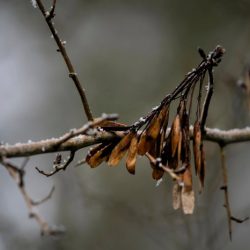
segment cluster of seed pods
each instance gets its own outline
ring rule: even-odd
[[[200,190],[204,188],[205,168],[205,153],[202,138],[204,130],[204,117],[207,113],[208,105],[206,96],[204,99],[203,111],[201,105],[203,85],[205,77],[208,71],[208,86],[211,86],[213,79],[212,71],[214,66],[218,65],[225,50],[221,46],[217,46],[214,51],[211,52],[206,56],[203,50],[199,49],[199,52],[203,60],[197,67],[187,74],[183,81],[177,86],[173,92],[165,97],[160,104],[144,117],[140,118],[137,122],[130,126],[112,121],[105,121],[97,125],[104,130],[112,132],[123,131],[124,136],[115,138],[112,141],[104,142],[91,149],[86,158],[86,162],[93,168],[99,166],[102,162],[106,162],[111,166],[116,166],[126,154],[126,167],[129,173],[135,174],[136,164],[138,155],[148,157],[152,169],[152,175],[153,179],[158,180],[162,178],[165,173],[169,173],[174,180],[173,187],[173,205],[174,209],[182,208],[183,212],[187,214],[193,213],[195,200],[194,196],[191,166],[194,165],[195,172],[198,177]],[[179,102],[176,113],[169,129],[169,113],[171,104],[177,101]],[[190,115],[192,106],[195,106],[196,113],[193,125],[193,129],[192,138],[193,144],[191,147],[190,128]],[[198,87],[196,102],[193,101],[196,86]],[[193,164],[191,161],[191,151],[193,151]]]

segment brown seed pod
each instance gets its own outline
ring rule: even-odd
[[[168,106],[166,105],[164,105],[160,111],[159,113],[156,113],[149,123],[145,130],[142,132],[138,145],[138,154],[141,155],[145,155],[145,153],[149,152],[151,148],[155,146],[156,140],[158,140],[163,125],[167,117],[168,113]],[[159,147],[160,149],[160,145],[159,143]]]
[[[152,178],[155,180],[158,180],[162,178],[164,174],[164,170],[158,167],[155,167],[153,170],[152,174]]]
[[[189,117],[185,109],[183,114],[182,121],[182,144],[181,157],[181,161],[184,162],[189,163],[190,161],[190,143],[189,126]]]
[[[194,205],[195,207],[194,200],[195,202],[194,192],[192,188],[192,177],[191,166],[189,165],[187,165],[186,169],[182,175],[183,187],[182,186],[181,197],[182,209],[185,215],[186,214],[192,214],[194,210]]]
[[[157,116],[157,113],[151,121],[148,128],[147,129],[147,136],[152,138],[153,140],[157,139],[160,133],[161,129],[163,125],[166,120],[168,113],[168,109],[169,109],[168,105],[164,105],[161,109],[161,110]]]
[[[126,161],[126,167],[129,173],[134,174],[135,174],[136,159],[137,155],[138,145],[138,139],[136,135],[131,139],[131,140]]]
[[[171,158],[171,138],[169,135],[166,139],[165,144],[161,152],[161,156],[162,162],[163,165],[167,165],[168,162]]]
[[[130,143],[132,139],[135,135],[135,132],[129,132],[128,134],[123,137],[120,141],[114,148],[112,151],[108,161],[108,165],[112,166],[116,166],[120,161],[126,153],[129,147]]]
[[[180,208],[181,204],[181,188],[180,186],[176,181],[173,186],[172,195],[173,199],[173,203],[172,204],[174,209],[176,210]]]
[[[104,128],[109,127],[124,127],[128,126],[122,123],[119,123],[115,121],[105,120],[102,121],[94,125],[96,126],[93,127],[100,127]]]
[[[89,167],[94,168],[100,165],[103,161],[107,160],[112,150],[115,146],[117,142],[113,143],[103,143],[97,146],[91,150],[90,151],[86,157],[86,162],[91,166]]]
[[[171,137],[171,154],[173,158],[175,154],[178,147],[179,142],[180,138],[181,126],[180,122],[180,118],[179,114],[177,114],[172,124],[170,135]]]
[[[150,148],[150,142],[147,137],[146,130],[144,130],[140,136],[140,138],[138,144],[138,154],[141,155],[145,155],[147,151],[148,152]]]
[[[165,114],[165,117],[162,124],[160,135],[160,152],[162,152],[164,145],[164,143],[166,139],[166,135],[168,123],[169,117],[169,107],[167,104],[164,109],[166,110],[164,110]]]
[[[198,121],[196,121],[194,125],[193,134],[193,149],[194,157],[195,169],[197,175],[200,171],[201,165],[201,135],[200,122]]]
[[[182,143],[182,131],[180,131],[179,138],[179,140],[177,152],[177,163],[178,161],[177,166],[178,167],[181,162],[181,157]]]
[[[205,153],[204,146],[202,143],[201,148],[201,165],[199,174],[200,184],[201,184],[200,191],[201,192],[204,187],[205,174],[206,166]]]
[[[184,187],[182,188],[184,188],[186,192],[188,192],[192,191],[192,174],[190,165],[189,165],[184,172],[182,178],[184,185]]]
[[[185,188],[182,188],[181,193],[181,197],[182,209],[185,215],[186,214],[193,214],[195,203],[195,199],[194,192],[193,190],[189,191],[186,191]]]

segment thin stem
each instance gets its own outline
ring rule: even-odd
[[[214,80],[213,79],[212,67],[211,66],[208,70],[209,81],[208,85],[208,89],[207,94],[205,98],[203,107],[202,111],[200,125],[201,123],[201,130],[204,135],[205,129],[205,125],[208,114],[208,111],[210,103],[213,93]]]
[[[44,17],[47,24],[50,30],[62,56],[65,62],[69,72],[69,76],[73,81],[81,98],[82,103],[88,120],[93,122],[93,116],[89,106],[85,92],[85,90],[81,85],[79,79],[71,61],[69,57],[65,48],[64,44],[58,35],[58,34],[53,24],[52,20],[55,14],[54,15],[56,1],[53,2],[53,5],[51,11],[49,12],[46,11],[43,4],[41,0],[37,0],[37,4]]]
[[[42,236],[43,235],[57,235],[63,233],[64,231],[63,229],[56,227],[50,227],[48,223],[41,215],[38,210],[38,209],[33,208],[36,206],[46,201],[51,198],[54,188],[52,188],[52,190],[47,197],[46,197],[39,202],[34,202],[28,193],[25,187],[25,185],[24,178],[25,174],[24,170],[18,167],[11,162],[4,159],[1,159],[1,163],[5,168],[8,172],[11,177],[16,183],[22,195],[26,205],[29,213],[29,217],[35,219],[39,226],[40,226]]]
[[[228,227],[229,233],[229,237],[231,241],[232,239],[232,219],[231,221],[232,216],[229,199],[228,188],[228,182],[227,169],[225,157],[224,146],[222,145],[220,146],[221,158],[221,164],[222,172],[223,184],[221,188],[224,192],[224,199],[225,203],[224,206],[226,210],[227,214]]]

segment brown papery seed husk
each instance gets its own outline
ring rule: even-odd
[[[181,196],[182,207],[184,214],[191,214],[193,213],[195,204],[194,203],[195,201],[194,192],[192,188],[192,176],[191,167],[192,166],[188,165],[185,171],[182,176],[182,181],[183,179],[184,186],[182,187]]]
[[[180,118],[179,114],[177,114],[173,122],[171,130],[171,153],[173,158],[175,154],[178,147],[179,142],[180,138],[181,125],[180,124]]]
[[[147,136],[153,139],[156,139],[160,131],[161,120],[159,119],[159,115],[156,114],[151,121],[147,129],[146,128],[146,132]]]
[[[138,139],[136,135],[132,138],[132,139],[130,143],[130,144],[126,161],[126,167],[129,173],[134,174],[135,174],[136,159],[137,155],[138,145]]]
[[[192,174],[191,170],[190,165],[188,166],[187,167],[184,173],[183,172],[182,180],[183,178],[184,187],[182,188],[186,189],[184,190],[188,192],[192,190]]]
[[[185,109],[184,112],[182,120],[183,122],[182,135],[182,149],[181,158],[182,162],[189,162],[190,160],[190,143],[189,126],[189,117]]]
[[[89,150],[89,151],[85,159],[85,160],[89,165],[89,162],[90,158],[100,150],[106,146],[107,146],[107,143],[103,143],[101,144],[100,144]]]
[[[178,146],[177,154],[177,158],[178,166],[181,162],[181,155],[182,151],[181,153],[182,147],[182,132],[180,131],[179,141]]]
[[[90,154],[88,154],[86,158],[86,162],[90,165],[91,168],[94,168],[98,166],[110,156],[108,155],[112,152],[111,151],[115,145],[114,143],[110,143],[108,144],[103,144],[99,145],[92,150],[91,149]]]
[[[158,167],[157,167],[153,169],[152,176],[154,180],[158,180],[162,178],[164,174],[164,170]]]
[[[126,153],[127,149],[128,150],[130,143],[132,139],[135,135],[137,133],[133,132],[129,132],[128,134],[124,136],[121,140],[115,147],[112,151],[108,161],[108,165],[112,166],[116,166],[120,161]]]
[[[181,196],[180,198],[181,192],[181,188],[177,182],[175,182],[173,186],[172,192],[173,202],[173,207],[175,210],[179,208],[180,208],[181,202]]]
[[[138,154],[140,155],[144,155],[149,151],[150,147],[150,142],[147,137],[146,131],[143,131],[140,137],[138,145]]]
[[[181,197],[182,209],[185,215],[186,214],[193,214],[194,209],[195,205],[195,199],[194,192],[193,190],[189,191],[186,191],[185,188],[182,188],[181,193]]]
[[[201,165],[201,134],[200,125],[199,121],[196,121],[194,125],[193,134],[193,149],[194,157],[195,169],[197,175],[200,171]]]
[[[122,123],[115,122],[115,121],[104,120],[96,124],[95,125],[94,127],[126,127],[126,125]]]
[[[166,135],[167,129],[169,117],[169,106],[166,106],[164,107],[165,117],[162,124],[160,135],[160,140],[161,138],[160,145],[160,151],[164,150],[163,149],[163,147],[166,137],[165,139]]]
[[[151,121],[147,129],[146,128],[147,133],[146,131],[147,136],[153,139],[154,141],[157,138],[160,132],[162,124],[166,115],[166,109],[163,107],[160,112],[159,114],[155,114],[155,115]]]
[[[205,153],[204,146],[202,143],[201,148],[201,165],[199,175],[200,182],[201,186],[200,190],[201,192],[204,187],[205,175],[206,170],[206,166]]]

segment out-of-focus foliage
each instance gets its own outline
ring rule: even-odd
[[[55,23],[59,33],[67,42],[66,46],[82,82],[86,89],[93,112],[97,116],[104,112],[119,112],[121,122],[131,124],[154,106],[181,81],[186,73],[200,61],[197,51],[198,45],[208,51],[220,44],[226,48],[227,52],[223,61],[215,73],[215,91],[208,118],[208,127],[230,128],[246,126],[249,122],[249,114],[245,107],[243,97],[234,83],[239,76],[250,55],[249,1],[165,1],[161,0],[97,1],[58,1]],[[50,222],[65,224],[68,233],[60,239],[39,237],[39,230],[35,222],[27,218],[27,210],[16,187],[4,170],[0,167],[0,219],[0,249],[149,249],[246,249],[249,244],[249,221],[241,225],[234,225],[233,243],[229,243],[226,217],[223,205],[223,194],[219,189],[221,182],[221,175],[217,147],[210,143],[205,143],[207,154],[207,168],[206,191],[197,199],[194,215],[187,217],[172,209],[170,187],[165,180],[157,189],[151,178],[151,170],[145,159],[139,159],[135,176],[128,175],[123,162],[119,168],[111,168],[104,165],[96,169],[91,169],[87,166],[72,168],[49,179],[40,175],[35,171],[34,166],[49,170],[55,155],[33,157],[27,168],[27,186],[33,196],[38,199],[48,192],[54,182],[56,186],[55,195],[49,202],[42,206],[41,211]],[[0,105],[1,120],[0,125],[0,140],[11,143],[20,141],[35,140],[60,135],[71,128],[78,127],[86,121],[83,116],[80,99],[67,74],[66,69],[41,15],[38,10],[33,8],[29,0],[25,1],[11,0],[13,1],[0,1],[0,70],[1,74]],[[250,200],[247,195],[249,188],[249,144],[231,145],[226,151],[229,173],[230,198],[233,212],[237,217],[249,215]],[[79,158],[86,156],[86,149],[78,153]],[[51,3],[46,0],[47,7]]]

